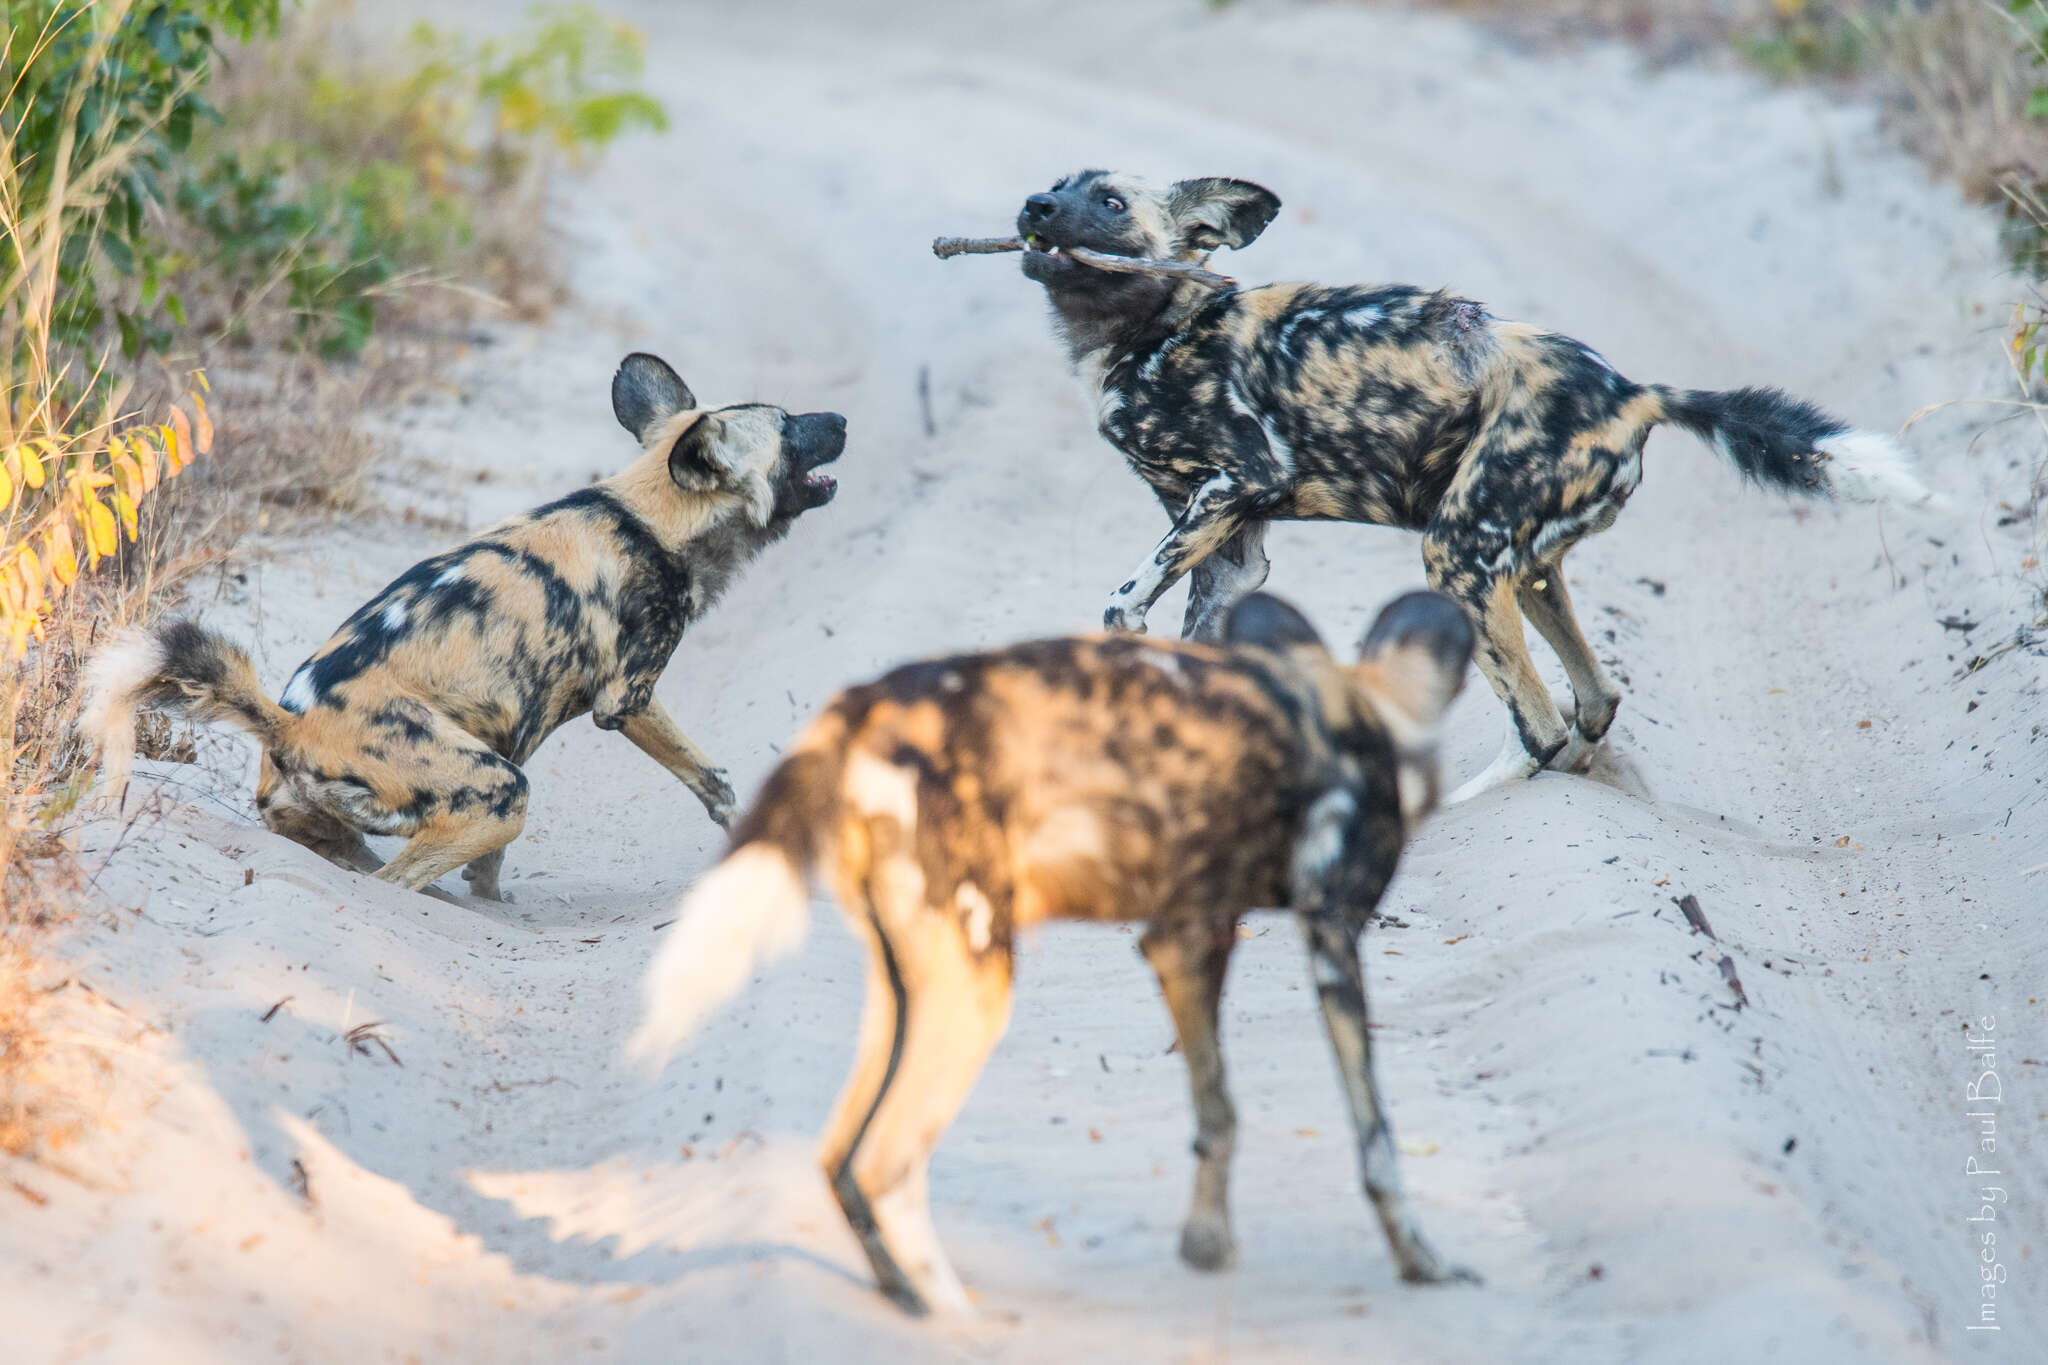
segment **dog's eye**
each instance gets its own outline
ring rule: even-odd
[[[1104,206],[1112,212],[1121,213],[1125,211],[1127,206],[1123,200],[1115,196],[1108,196],[1103,201]]]

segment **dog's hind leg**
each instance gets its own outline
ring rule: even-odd
[[[528,780],[519,768],[446,720],[436,720],[434,739],[440,752],[430,758],[419,788],[412,789],[412,804],[401,811],[384,804],[394,823],[402,821],[411,836],[405,847],[376,873],[379,879],[420,891],[452,869],[477,862],[501,852],[523,829],[529,790]]]
[[[259,762],[259,776],[255,802],[259,815],[268,829],[290,839],[346,869],[362,873],[375,873],[382,865],[355,828],[331,814],[301,801],[266,749]]]
[[[1271,566],[1263,548],[1267,525],[1263,520],[1248,520],[1215,553],[1192,569],[1182,638],[1190,640],[1218,640],[1232,607],[1265,584]]]
[[[1425,556],[1433,586],[1461,601],[1478,626],[1475,662],[1510,713],[1510,727],[1501,751],[1485,771],[1453,791],[1446,804],[1462,802],[1496,786],[1533,776],[1565,747],[1571,732],[1529,656],[1513,580],[1506,576],[1482,578],[1468,570],[1450,571],[1440,568],[1441,559],[1431,554],[1431,541],[1425,536]]]
[[[692,743],[656,700],[650,699],[645,709],[624,719],[620,729],[629,740],[680,779],[703,804],[710,818],[722,828],[730,829],[737,798],[725,772],[714,765],[708,757]]]
[[[503,814],[440,814],[423,821],[406,845],[376,873],[377,878],[420,892],[447,872],[499,852],[522,832],[527,792],[522,775],[515,799],[507,792],[502,799],[515,807]]]
[[[1183,1260],[1198,1270],[1213,1271],[1229,1267],[1236,1258],[1228,1211],[1228,1173],[1234,1150],[1236,1116],[1227,1091],[1218,1028],[1218,1009],[1230,955],[1236,941],[1236,921],[1189,916],[1164,926],[1156,922],[1139,942],[1142,951],[1154,969],[1174,1022],[1188,1072],[1197,1124],[1194,1152],[1198,1162],[1191,1205],[1179,1247]]]
[[[1552,760],[1552,766],[1567,770],[1582,768],[1613,722],[1622,693],[1605,671],[1582,632],[1563,578],[1561,564],[1554,560],[1544,572],[1517,590],[1521,608],[1560,659],[1567,672],[1575,699],[1574,742]]]
[[[875,1095],[831,1177],[835,1194],[869,1257],[882,1290],[905,1311],[970,1314],[972,1306],[937,1237],[928,1206],[927,1171],[932,1148],[963,1102],[1008,1022],[1012,966],[1007,942],[973,946],[959,916],[921,903],[921,881],[890,877],[876,900],[871,925],[891,1007],[871,1010],[864,1021],[861,1056],[828,1133],[828,1154],[873,1062],[886,1017],[889,1050]]]
[[[467,864],[463,872],[463,878],[468,883],[470,894],[475,898],[496,901],[505,901],[499,881],[505,849],[501,847]]]
[[[843,880],[838,893],[858,934],[867,942],[869,954],[865,999],[853,1064],[819,1142],[818,1156],[829,1186],[868,1258],[882,1293],[914,1314],[924,1311],[923,1303],[884,1242],[869,1200],[854,1178],[850,1158],[868,1126],[884,1084],[899,1063],[906,1032],[905,986],[892,950],[880,936],[862,884]]]

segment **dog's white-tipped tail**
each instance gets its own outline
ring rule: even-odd
[[[136,714],[143,697],[162,675],[168,661],[165,646],[154,632],[131,627],[107,642],[89,659],[83,679],[81,708],[76,723],[79,734],[98,750],[101,766],[100,783],[104,801],[120,802],[132,772],[136,741]]]
[[[1829,490],[1842,500],[1938,510],[1950,504],[1924,484],[1905,449],[1895,439],[1879,433],[1853,429],[1816,440],[1814,449],[1827,457],[1826,473]]]
[[[808,923],[808,899],[804,875],[788,853],[774,843],[756,840],[737,849],[706,874],[686,894],[645,979],[643,1021],[626,1046],[626,1057],[651,1071],[665,1064],[703,1021],[745,988],[756,969],[793,952],[802,942]]]

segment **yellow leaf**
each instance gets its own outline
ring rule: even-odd
[[[176,434],[169,425],[160,425],[155,430],[162,448],[151,450],[141,462],[143,474],[142,491],[145,495],[154,490],[163,476],[164,471],[172,458],[171,453],[176,447]]]
[[[193,458],[193,435],[190,421],[183,409],[174,405],[171,409],[170,420],[173,438],[167,446],[167,458],[166,475],[173,475]]]
[[[31,547],[22,546],[13,571],[19,574],[24,592],[24,601],[31,604],[42,601],[45,587],[45,576],[42,564]]]
[[[139,539],[139,513],[136,502],[124,491],[117,490],[114,495],[114,505],[122,527],[131,543]]]
[[[195,431],[195,447],[198,453],[203,455],[209,453],[213,443],[214,429],[210,419],[204,397],[196,393],[191,396],[196,412]]]
[[[139,500],[145,493],[142,460],[153,457],[153,453],[144,441],[139,438],[130,443],[129,453],[124,454],[114,465],[112,470],[120,492],[134,500]]]
[[[14,484],[4,465],[0,465],[0,508],[11,506],[13,501]]]
[[[50,572],[61,584],[68,585],[77,577],[77,564],[75,551],[69,526],[58,521],[49,528],[45,544],[45,556]]]
[[[211,393],[210,383],[203,369],[197,369],[192,372],[195,381],[203,392]]]
[[[119,531],[114,513],[96,498],[88,498],[84,511],[89,550],[94,564],[100,557],[113,555],[119,548]]]
[[[40,489],[45,482],[44,451],[53,456],[57,447],[46,438],[38,438],[18,448],[22,457],[21,470],[21,479],[31,489]]]

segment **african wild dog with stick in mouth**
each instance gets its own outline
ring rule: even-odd
[[[1057,327],[1096,401],[1098,428],[1157,493],[1175,524],[1108,602],[1107,627],[1142,632],[1147,611],[1182,575],[1193,575],[1183,635],[1210,639],[1234,603],[1266,579],[1265,525],[1276,518],[1360,521],[1419,530],[1429,583],[1462,603],[1478,628],[1477,663],[1511,714],[1503,753],[1452,801],[1552,765],[1582,767],[1613,721],[1621,695],[1584,639],[1567,594],[1560,561],[1580,539],[1610,526],[1641,478],[1643,443],[1653,426],[1671,422],[1701,438],[1755,482],[1798,493],[1917,505],[1930,499],[1899,447],[1774,389],[1688,390],[1629,382],[1581,342],[1532,326],[1495,319],[1470,300],[1406,286],[1220,288],[1151,273],[1107,273],[1069,254],[1074,247],[1121,257],[1201,262],[1218,246],[1243,247],[1262,233],[1281,206],[1272,192],[1243,180],[1204,177],[1156,188],[1133,176],[1089,169],[1028,197],[1017,218],[1025,275],[1046,287]],[[1557,653],[1570,678],[1576,712],[1568,726],[1531,663],[1520,620],[1524,612]]]
[[[587,711],[601,729],[617,730],[680,779],[723,827],[735,800],[725,775],[683,734],[652,693],[682,634],[754,555],[786,534],[798,516],[833,499],[837,483],[817,470],[843,453],[846,420],[837,413],[792,414],[759,402],[703,409],[677,374],[654,355],[626,357],[611,383],[614,416],[642,445],[643,455],[615,477],[508,521],[415,566],[359,609],[294,675],[273,703],[241,648],[188,620],[130,633],[106,646],[90,664],[80,728],[100,748],[108,792],[118,802],[132,764],[136,708],[149,703],[244,727],[264,745],[256,804],[267,826],[336,860],[365,870],[375,865],[362,835],[408,835],[409,841],[376,875],[417,891],[460,865],[475,895],[496,899],[503,848],[523,829],[529,783],[521,767],[551,731]]]
[[[1462,609],[1442,595],[1418,591],[1389,604],[1365,638],[1356,665],[1340,665],[1295,610],[1262,593],[1239,603],[1216,643],[1166,643],[1124,637],[1057,639],[907,666],[839,695],[768,778],[722,860],[688,894],[648,976],[644,1020],[628,1051],[650,1062],[665,1059],[709,1013],[747,985],[758,964],[794,949],[805,931],[809,877],[829,884],[869,947],[867,1002],[853,1068],[821,1140],[824,1172],[884,1291],[906,1310],[968,1311],[968,1301],[929,1220],[926,1171],[933,1144],[958,1111],[1008,1021],[1016,934],[1051,917],[1147,922],[1140,946],[1158,976],[1188,1067],[1197,1121],[1195,1187],[1180,1253],[1195,1268],[1221,1269],[1233,1258],[1226,1188],[1236,1129],[1217,1036],[1219,999],[1243,912],[1285,906],[1297,914],[1353,1119],[1365,1186],[1403,1277],[1414,1282],[1472,1278],[1430,1249],[1405,1204],[1390,1130],[1375,1079],[1357,939],[1393,874],[1405,838],[1437,799],[1437,725],[1465,675],[1474,635]]]

